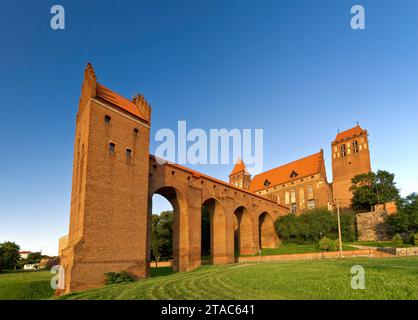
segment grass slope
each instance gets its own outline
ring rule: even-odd
[[[22,300],[43,299],[52,297],[54,293],[50,286],[50,280],[54,275],[47,271],[33,271],[27,272],[19,271],[21,272],[0,273],[0,300]]]
[[[358,258],[335,260],[292,261],[272,263],[231,265],[223,266],[204,266],[192,272],[172,274],[139,281],[134,283],[108,286],[79,293],[74,293],[60,298],[63,299],[418,299],[418,256],[407,258],[394,258],[378,259]],[[351,277],[350,270],[353,265],[361,265],[365,268],[366,284],[366,290],[353,290],[350,285]],[[158,272],[164,273],[162,269]]]

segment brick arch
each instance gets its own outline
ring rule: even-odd
[[[188,224],[184,222],[188,220],[188,212],[187,203],[185,200],[184,196],[179,190],[172,186],[157,187],[154,192],[150,193],[150,203],[149,208],[152,209],[152,198],[154,194],[159,194],[169,201],[173,208],[173,263],[172,265],[173,271],[182,271],[187,270],[188,262],[188,252],[185,245],[189,242],[188,236],[189,232],[188,228]],[[152,250],[149,245],[148,251]]]
[[[269,212],[265,211],[257,215],[259,240],[258,242],[260,249],[265,248],[273,248],[277,246],[279,241],[275,228],[273,216]]]
[[[211,197],[202,202],[202,206],[206,207],[208,211],[210,218],[210,250],[211,256],[210,261],[214,264],[225,264],[229,262],[228,256],[227,239],[227,217],[223,206],[221,202],[214,197]]]
[[[238,247],[239,256],[240,255],[252,254],[256,252],[256,244],[254,234],[254,223],[253,218],[250,211],[243,205],[240,205],[235,208],[234,213],[235,218],[236,216],[236,229],[234,225],[234,235],[237,239],[236,244]]]

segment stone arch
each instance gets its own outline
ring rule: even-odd
[[[256,251],[256,245],[254,240],[253,225],[253,221],[250,213],[245,206],[238,206],[234,211],[235,222],[234,225],[234,242],[238,247],[236,251],[241,255],[245,255],[254,254]]]
[[[258,220],[259,228],[259,247],[260,249],[265,248],[275,248],[278,244],[278,239],[277,234],[275,228],[274,221],[270,214],[267,212],[263,212],[259,215]]]
[[[188,248],[188,225],[187,221],[188,215],[187,204],[184,197],[175,187],[169,186],[165,186],[157,189],[150,195],[150,203],[149,208],[152,208],[152,198],[154,194],[159,194],[168,200],[173,208],[173,261],[172,265],[173,271],[187,271],[188,267],[188,259],[189,255]],[[150,245],[149,248],[149,257],[150,255]],[[148,240],[150,243],[150,235]]]
[[[227,254],[227,245],[226,228],[227,222],[225,213],[221,202],[213,198],[208,198],[202,203],[202,207],[206,208],[209,214],[210,220],[210,262],[213,264],[224,264],[228,263]]]

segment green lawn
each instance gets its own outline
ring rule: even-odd
[[[63,299],[418,299],[418,257],[406,257],[404,258],[390,258],[380,259],[356,258],[340,260],[334,259],[303,261],[290,261],[270,263],[240,264],[221,266],[204,266],[192,272],[178,273],[138,281],[133,283],[108,286],[79,293],[74,293],[60,298]],[[350,270],[353,265],[361,265],[365,268],[366,290],[353,290],[350,285],[351,277]],[[162,269],[158,272],[164,273]]]
[[[17,271],[19,272],[0,273],[0,300],[20,300],[43,299],[52,297],[54,293],[50,286],[50,281],[54,274],[52,274],[48,271]]]
[[[268,248],[262,249],[261,254],[262,256],[277,255],[289,254],[306,253],[321,252],[321,251],[316,243],[308,244],[286,244],[282,243],[279,247],[270,249]],[[343,250],[347,251],[354,250],[360,250],[356,248],[348,245],[343,244]]]

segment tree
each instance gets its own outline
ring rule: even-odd
[[[160,257],[161,252],[160,254],[159,235],[158,225],[159,223],[159,216],[155,214],[152,215],[151,230],[151,253],[153,260],[158,262]]]
[[[276,229],[280,238],[286,242],[295,242],[299,243],[308,242],[315,242],[324,237],[334,239],[338,239],[338,227],[336,214],[324,208],[316,208],[314,209],[305,211],[300,215],[290,214],[278,218],[275,223]],[[341,213],[341,222],[342,236],[344,241],[351,241],[355,240],[354,217],[352,213]]]
[[[39,263],[42,257],[41,253],[39,252],[32,252],[34,253],[30,253],[27,258],[26,261],[27,264],[34,264]]]
[[[20,250],[20,246],[13,242],[5,242],[0,244],[0,270],[14,269],[20,259],[19,250]]]
[[[376,173],[372,172],[357,175],[352,178],[352,185],[349,190],[353,192],[352,204],[352,208],[357,211],[371,211],[374,205],[399,200],[399,191],[396,187],[394,180],[395,175],[383,170],[378,170]]]
[[[151,230],[151,253],[154,260],[157,261],[162,257],[168,258],[172,257],[173,237],[173,211],[164,211],[157,215],[152,215]]]
[[[162,257],[172,257],[173,253],[173,211],[164,211],[160,213],[159,226],[159,239]]]
[[[412,193],[406,197],[399,200],[397,204],[397,214],[388,216],[385,222],[390,225],[392,229],[393,234],[400,233],[414,233],[418,232],[418,193]]]

